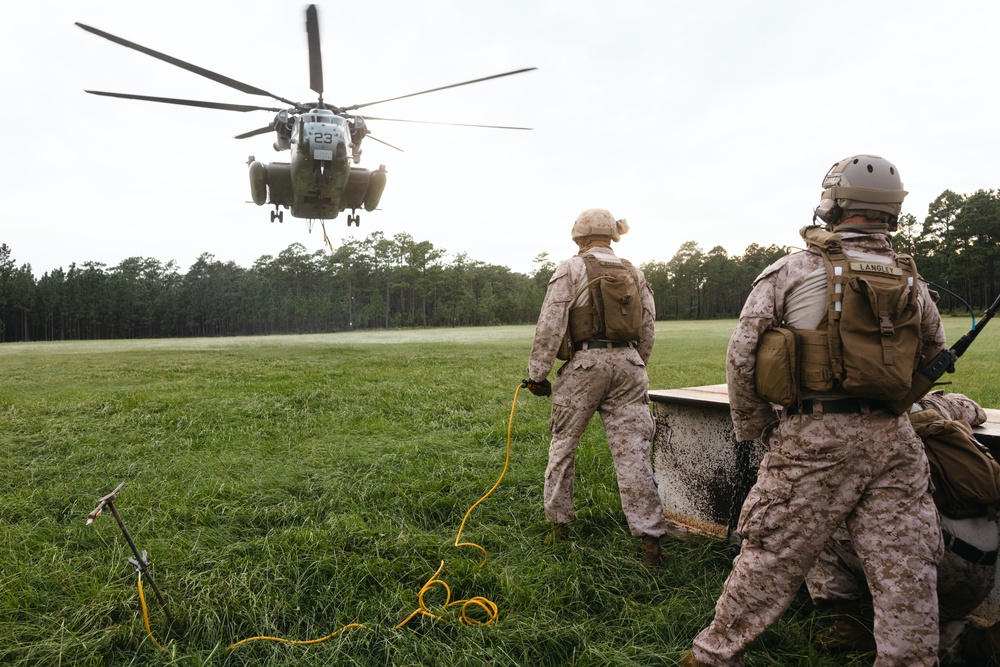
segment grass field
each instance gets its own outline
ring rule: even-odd
[[[590,425],[577,458],[576,522],[571,543],[546,546],[541,490],[547,454],[549,402],[521,391],[514,414],[509,469],[497,490],[471,513],[461,536],[489,552],[485,567],[479,549],[453,546],[464,515],[494,484],[504,468],[509,412],[531,348],[532,326],[249,338],[0,345],[0,424],[6,463],[0,472],[0,664],[90,666],[149,665],[672,665],[708,621],[730,563],[723,544],[707,540],[669,541],[670,561],[658,570],[645,569],[622,516],[611,459],[598,421]],[[651,388],[664,389],[724,382],[724,352],[734,321],[661,323],[650,369]],[[809,640],[825,620],[801,594],[780,624],[767,633],[748,657],[748,665],[859,665],[819,654]],[[173,636],[147,583],[145,591],[156,648],[144,628],[131,552],[109,510],[88,527],[84,520],[102,496],[124,481],[116,506],[140,549],[148,551],[154,575],[181,629]],[[960,360],[953,387],[992,407],[1000,407],[1000,325],[995,325]],[[497,620],[489,625],[465,626],[457,606],[444,608],[446,589],[435,584],[423,600],[439,620],[421,614],[397,628],[418,606],[418,595],[442,562],[452,601],[484,596],[498,607]],[[310,646],[259,640],[228,649],[242,639],[263,635],[303,641],[322,638],[351,623],[364,624]],[[948,320],[949,339],[956,340],[971,322]],[[488,620],[481,607],[469,607],[470,618]]]

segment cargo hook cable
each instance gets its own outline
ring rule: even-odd
[[[332,255],[335,252],[331,242],[327,234],[325,227],[325,222],[321,222],[322,229],[323,233],[323,239],[329,248]]]

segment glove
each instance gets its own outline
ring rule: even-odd
[[[530,380],[523,380],[522,385],[523,386],[529,389],[532,394],[543,397],[550,396],[552,391],[551,384],[548,379],[543,379],[542,381],[538,382]]]

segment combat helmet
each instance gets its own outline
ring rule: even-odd
[[[575,243],[587,238],[605,238],[616,242],[620,240],[621,235],[627,233],[629,228],[625,219],[616,220],[607,209],[592,208],[584,211],[577,217],[572,228],[571,236]]]
[[[836,224],[844,211],[876,211],[888,213],[889,230],[895,231],[902,203],[907,193],[903,188],[898,169],[891,162],[879,156],[863,154],[846,158],[834,164],[823,179],[823,191],[820,204],[814,211],[814,217],[830,225]]]

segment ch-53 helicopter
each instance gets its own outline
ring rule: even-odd
[[[240,112],[257,111],[277,112],[272,124],[235,136],[242,139],[274,131],[277,137],[272,147],[277,151],[290,150],[290,161],[264,164],[252,156],[247,160],[252,200],[256,205],[272,204],[271,221],[283,221],[282,207],[290,210],[292,216],[312,220],[335,219],[341,211],[350,209],[346,224],[360,226],[359,208],[370,212],[376,209],[386,184],[386,167],[382,165],[374,171],[358,166],[361,158],[361,143],[365,136],[396,150],[401,149],[371,135],[364,117],[350,112],[369,106],[531,71],[534,66],[366,103],[341,107],[325,104],[321,53],[317,9],[311,4],[306,10],[310,87],[318,96],[318,101],[305,103],[296,102],[77,22],[77,26],[91,33],[248,94],[266,96],[290,106],[286,108],[224,103],[89,90],[85,92],[95,95]],[[518,130],[528,130],[532,128],[427,121],[367,116],[367,120],[426,123],[431,124]]]

